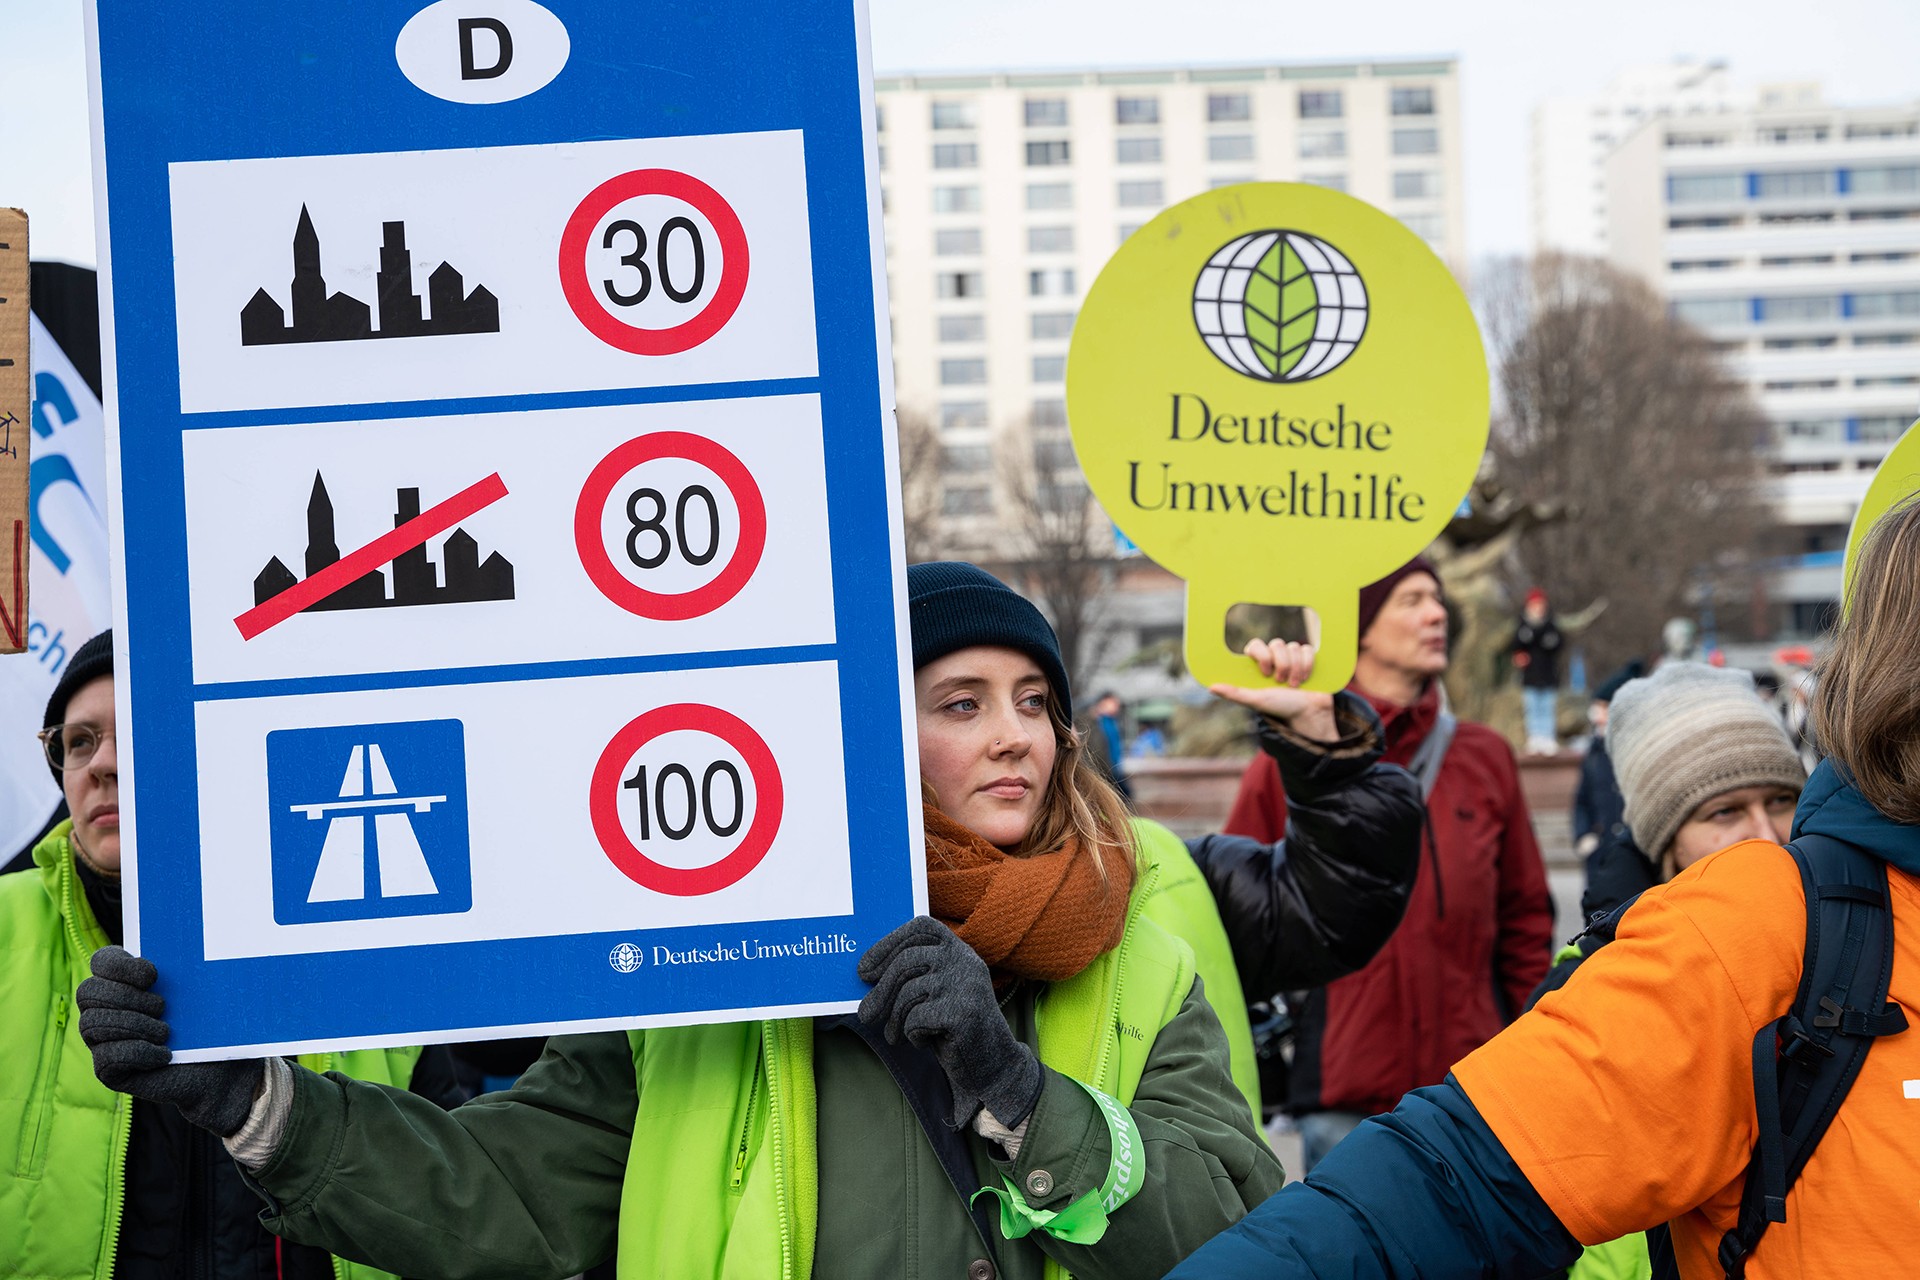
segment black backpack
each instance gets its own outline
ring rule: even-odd
[[[1727,1280],[1742,1280],[1750,1256],[1770,1224],[1786,1221],[1785,1199],[1843,1102],[1875,1039],[1903,1031],[1909,1026],[1902,1009],[1886,1002],[1895,947],[1885,863],[1861,848],[1828,836],[1805,834],[1786,846],[1798,865],[1807,897],[1807,933],[1800,986],[1789,1012],[1757,1033],[1751,1051],[1759,1137],[1747,1174],[1735,1227],[1722,1237],[1718,1256]],[[1679,1280],[1668,1229],[1664,1225],[1647,1232],[1654,1280]],[[1638,897],[1596,920],[1575,941],[1587,955],[1613,939],[1619,922]]]

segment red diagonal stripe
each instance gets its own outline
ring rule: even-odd
[[[497,472],[440,503],[234,619],[244,639],[248,641],[362,576],[394,560],[397,556],[453,528],[462,521],[508,494],[503,481]]]

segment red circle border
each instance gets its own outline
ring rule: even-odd
[[[756,570],[765,548],[767,521],[764,497],[750,472],[737,456],[713,440],[692,433],[668,431],[638,436],[615,448],[593,468],[582,488],[575,508],[574,529],[576,548],[586,573],[603,595],[631,614],[673,622],[690,619],[716,610],[736,596]],[[663,457],[685,458],[707,468],[723,480],[740,515],[740,534],[733,554],[718,575],[704,585],[682,593],[652,592],[633,583],[614,567],[603,543],[600,528],[603,508],[617,480],[640,464]]]
[[[702,703],[671,704],[643,713],[618,731],[599,757],[590,783],[589,816],[602,849],[620,872],[644,888],[669,896],[692,897],[714,893],[736,884],[759,865],[770,848],[783,816],[784,790],[777,763],[761,736],[736,715]],[[616,812],[622,772],[635,752],[651,740],[668,733],[687,730],[707,733],[729,744],[744,757],[754,781],[756,812],[747,832],[732,852],[706,867],[687,869],[667,866],[648,857],[627,835]]]
[[[559,278],[568,306],[587,329],[607,344],[633,354],[655,356],[678,354],[704,343],[731,319],[744,296],[749,272],[749,251],[744,229],[735,211],[716,190],[688,174],[666,169],[644,169],[625,172],[598,185],[582,200],[566,223],[559,249]],[[698,314],[681,324],[662,329],[646,329],[620,321],[601,306],[586,275],[586,255],[592,230],[607,212],[625,200],[651,194],[670,196],[693,206],[713,226],[720,241],[723,258],[721,277],[713,298]]]

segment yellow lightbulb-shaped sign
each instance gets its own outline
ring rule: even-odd
[[[1417,555],[1446,526],[1475,477],[1488,432],[1488,370],[1479,334],[1465,296],[1444,264],[1403,224],[1358,199],[1308,184],[1256,183],[1221,188],[1170,207],[1127,240],[1095,280],[1076,323],[1067,370],[1068,414],[1075,448],[1090,487],[1121,531],[1154,560],[1188,581],[1185,660],[1201,683],[1259,684],[1255,666],[1224,644],[1225,613],[1236,603],[1307,606],[1318,614],[1320,655],[1309,689],[1338,689],[1350,679],[1357,654],[1358,591]]]

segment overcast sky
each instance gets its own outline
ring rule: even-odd
[[[1819,79],[1833,101],[1853,105],[1920,98],[1920,0],[1357,0],[1315,6],[1240,0],[871,0],[876,68],[883,72],[1457,55],[1461,60],[1469,248],[1474,255],[1526,249],[1528,113],[1544,96],[1596,92],[1622,67],[1683,56],[1727,59],[1736,81]],[[33,217],[34,256],[93,263],[81,0],[0,0],[0,205],[23,205]],[[563,14],[566,0],[547,0]]]

